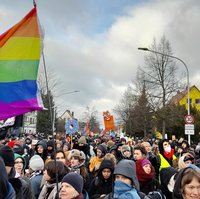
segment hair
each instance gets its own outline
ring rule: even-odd
[[[114,166],[116,166],[117,162],[117,161],[116,157],[112,154],[111,153],[107,153],[104,157],[105,160],[111,160]]]
[[[135,150],[140,150],[142,154],[146,156],[147,155],[147,151],[144,145],[140,144],[139,144],[135,146],[134,149]]]
[[[49,161],[45,166],[45,170],[47,170],[47,172],[51,179],[49,182],[49,183],[53,183],[56,182],[56,171],[58,175],[58,180],[60,183],[62,179],[67,172],[68,174],[68,170],[67,168],[64,164],[64,163],[60,161],[56,161],[56,165],[55,166],[55,161]]]
[[[196,170],[192,168],[187,168],[189,169],[186,169],[183,175],[181,182],[181,193],[184,194],[184,190],[186,185],[192,182],[193,179],[196,178],[200,184],[200,173]]]
[[[51,159],[54,159],[58,153],[62,153],[65,159],[66,159],[66,156],[63,150],[56,150],[55,152],[51,154]]]

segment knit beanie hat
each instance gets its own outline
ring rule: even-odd
[[[143,159],[142,162],[142,167],[146,165],[146,164],[150,164],[151,166],[151,162],[147,159]]]
[[[78,193],[82,193],[83,187],[83,179],[81,175],[73,172],[71,172],[67,174],[63,177],[62,182],[62,183],[65,182],[71,185]]]
[[[22,160],[23,164],[23,170],[26,166],[26,162],[23,156],[20,155],[16,153],[14,153],[14,159],[16,162],[16,159],[20,158]]]
[[[10,147],[5,145],[5,146],[0,147],[0,155],[3,159],[6,167],[7,166],[13,167],[15,163],[14,158],[14,153]]]
[[[81,136],[78,140],[78,143],[81,144],[86,145],[87,143],[85,136]]]
[[[35,156],[32,156],[29,162],[29,168],[30,168],[34,171],[44,170],[44,162],[42,158],[38,155],[33,155]]]

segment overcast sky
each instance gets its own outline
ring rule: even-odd
[[[164,33],[168,41],[170,41],[173,51],[173,55],[183,59],[189,68],[190,78],[190,85],[194,84],[200,88],[200,43],[199,39],[200,33],[200,0],[94,0],[36,0],[40,22],[45,32],[44,47],[45,58],[47,69],[59,82],[56,95],[61,96],[56,99],[56,103],[60,113],[67,109],[74,111],[76,117],[81,118],[86,106],[95,107],[99,113],[100,123],[103,124],[102,112],[108,110],[113,113],[112,109],[118,104],[126,88],[136,76],[137,67],[144,65],[144,56],[146,52],[138,51],[137,47],[149,47],[152,43],[154,36],[158,42]],[[33,5],[31,0],[0,0],[0,32],[2,33],[19,21],[32,9]],[[181,72],[185,73],[186,71],[182,63],[176,62],[177,66]],[[79,93],[67,94],[63,93],[79,90]],[[186,81],[186,77],[182,81]]]

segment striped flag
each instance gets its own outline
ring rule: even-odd
[[[34,7],[23,19],[7,31],[0,36],[0,120],[23,114],[29,112],[36,110],[43,110],[43,105],[37,83],[37,79],[38,69],[40,57],[42,50],[42,41],[40,28],[37,13],[36,7]]]
[[[88,120],[82,134],[85,135],[89,136],[90,135],[89,122]]]

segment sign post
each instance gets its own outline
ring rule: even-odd
[[[190,135],[194,135],[194,124],[195,120],[193,115],[189,114],[190,115],[186,115],[184,118],[185,124],[185,134],[188,135],[188,142],[190,145]]]

